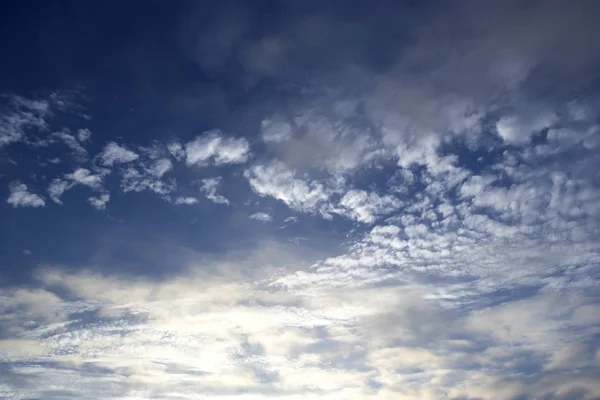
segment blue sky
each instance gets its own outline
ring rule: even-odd
[[[591,1],[495,1],[477,2],[228,0],[223,2],[133,1],[122,2],[28,1],[3,3],[0,20],[0,217],[0,398],[15,399],[482,399],[600,399],[600,245],[600,150],[598,5]]]

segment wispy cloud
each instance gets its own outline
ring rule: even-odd
[[[48,127],[47,119],[51,116],[51,102],[47,99],[30,99],[19,96],[9,96],[7,105],[0,118],[0,146],[4,146],[24,139],[30,129],[42,130]]]
[[[201,190],[203,191],[207,199],[217,204],[221,204],[228,205],[229,203],[228,199],[221,195],[217,193],[217,191],[221,183],[222,179],[220,178],[208,178],[202,180]]]
[[[176,182],[172,179],[165,180],[158,177],[153,173],[153,170],[148,170],[143,168],[129,167],[121,172],[121,188],[125,193],[130,192],[136,192],[149,191],[165,197],[176,189]]]
[[[72,150],[75,157],[81,160],[85,160],[88,155],[86,149],[79,143],[83,140],[77,138],[69,133],[65,132],[56,132],[52,134],[52,137],[62,140],[66,146]],[[78,133],[78,137],[82,136],[79,131]]]
[[[174,201],[175,204],[180,205],[193,205],[198,203],[198,199],[194,197],[177,197]]]
[[[98,210],[102,210],[106,209],[106,205],[109,201],[111,196],[107,193],[105,193],[95,197],[89,197],[88,200],[90,204],[91,205]]]
[[[61,198],[64,192],[70,188],[72,184],[64,180],[59,178],[55,178],[50,184],[47,190],[50,196],[53,201],[59,204],[63,204]]]

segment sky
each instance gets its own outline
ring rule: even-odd
[[[600,3],[590,0],[399,1],[393,0],[54,1],[4,1],[0,7],[0,304],[0,399],[232,399],[555,400],[600,399],[600,49]]]

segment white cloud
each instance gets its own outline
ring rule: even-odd
[[[47,190],[52,200],[58,204],[63,204],[61,198],[63,194],[77,184],[87,186],[96,191],[100,191],[104,190],[103,185],[103,176],[100,174],[94,174],[87,169],[83,168],[79,168],[72,173],[64,175],[64,179],[58,178],[53,179]]]
[[[221,195],[217,193],[218,188],[222,182],[221,178],[209,178],[207,179],[203,179],[201,189],[205,194],[206,198],[217,204],[223,204],[228,205],[229,203],[228,199]]]
[[[45,202],[43,198],[38,195],[34,193],[29,192],[27,186],[19,182],[14,182],[10,184],[9,188],[10,194],[6,202],[16,208],[17,207],[41,207],[45,206]]]
[[[272,221],[272,216],[264,212],[258,212],[249,216],[250,219],[256,220],[262,222],[268,222]]]
[[[165,159],[159,159],[154,162],[148,169],[148,172],[152,175],[158,178],[162,177],[163,175],[172,169],[172,163],[169,159],[163,158]]]
[[[193,197],[177,197],[174,202],[175,204],[180,205],[193,205],[198,203],[198,199]]]
[[[95,197],[90,197],[89,196],[88,201],[92,206],[98,210],[102,210],[106,209],[106,205],[109,201],[111,196],[107,193],[105,193]]]
[[[19,96],[12,96],[9,100],[8,106],[0,116],[0,147],[25,139],[28,132],[44,130],[48,127],[47,119],[51,116],[51,101],[48,99],[30,99]]]
[[[344,180],[329,182],[329,187],[318,181],[307,181],[296,176],[296,174],[280,161],[274,161],[267,164],[253,166],[244,173],[254,191],[261,196],[270,196],[281,201],[294,210],[310,213],[318,213],[327,218],[330,213],[336,213],[357,221],[367,223],[373,223],[379,217],[393,212],[404,204],[392,195],[381,196],[376,193],[359,190],[344,191]],[[345,193],[336,205],[333,201],[332,194]]]
[[[48,188],[48,192],[52,200],[57,203],[62,205],[61,197],[65,191],[72,187],[72,183],[66,181],[58,178],[55,178],[51,183]]]
[[[63,141],[67,147],[69,147],[73,152],[76,158],[84,161],[87,157],[87,151],[85,150],[74,136],[66,132],[56,132],[52,134],[52,137],[57,138]]]
[[[103,181],[102,176],[97,174],[93,174],[87,169],[83,168],[79,168],[70,174],[66,174],[65,177],[75,183],[84,185],[96,190],[102,189]]]
[[[248,159],[250,155],[250,147],[248,141],[244,138],[235,138],[225,137],[220,130],[212,130],[205,133],[194,140],[189,142],[185,145],[186,159],[187,165],[205,165],[211,162],[216,165],[245,163]]]
[[[107,166],[111,166],[115,164],[122,164],[131,162],[137,160],[139,157],[139,155],[123,146],[121,146],[114,142],[109,142],[105,147],[103,151],[99,156],[103,165]]]
[[[308,398],[318,389],[318,398],[380,399],[436,399],[447,394],[453,400],[463,397],[506,398],[545,393],[548,397],[580,386],[589,397],[600,394],[600,387],[589,377],[572,368],[579,365],[571,354],[582,354],[574,347],[594,334],[589,324],[598,314],[577,312],[593,304],[574,293],[547,293],[509,305],[499,305],[471,311],[443,307],[429,285],[402,285],[354,288],[306,283],[292,291],[268,285],[270,276],[252,282],[234,274],[209,276],[197,270],[160,282],[147,279],[100,275],[89,271],[69,272],[58,269],[41,269],[37,275],[39,285],[61,292],[61,298],[44,288],[0,290],[1,327],[12,335],[0,341],[0,354],[8,361],[7,378],[0,381],[10,390],[38,398],[51,382],[54,388],[96,398],[115,397],[114,388],[132,395],[141,385],[156,396],[169,396],[176,392],[180,398],[197,398],[198,391],[239,397],[239,391],[253,391],[253,397],[268,398],[271,389],[281,398]],[[532,368],[527,378],[509,372],[522,362]],[[398,232],[388,227],[376,230],[385,237]],[[89,320],[76,317],[87,310],[98,316]],[[12,374],[35,379],[11,380]],[[569,326],[584,330],[573,336]],[[594,353],[590,351],[586,365],[594,361]],[[551,383],[557,372],[563,381]],[[555,353],[562,348],[571,348],[571,352]],[[94,367],[94,374],[81,373]],[[24,323],[23,315],[35,325]]]
[[[329,199],[329,194],[326,188],[320,182],[307,182],[304,180],[296,177],[294,172],[286,167],[282,162],[275,161],[264,165],[256,165],[245,171],[244,175],[248,180],[253,190],[261,196],[270,196],[285,203],[287,206],[299,211],[314,213],[318,212],[320,208]]]
[[[0,356],[3,360],[0,397],[160,398],[413,400],[506,399],[600,399],[600,374],[598,281],[600,202],[596,99],[572,100],[566,97],[585,88],[598,69],[595,42],[589,32],[598,30],[593,14],[559,3],[535,5],[519,12],[506,2],[454,6],[420,24],[409,44],[400,44],[402,57],[388,57],[373,76],[372,38],[395,36],[406,12],[362,13],[378,24],[341,22],[329,13],[312,18],[286,18],[286,24],[256,41],[249,34],[258,28],[246,14],[245,2],[240,2],[191,35],[192,56],[205,68],[230,71],[229,61],[243,64],[241,80],[249,88],[265,74],[275,83],[296,79],[294,60],[305,59],[304,49],[325,59],[302,69],[298,83],[318,77],[312,85],[284,84],[285,101],[275,101],[266,93],[252,97],[249,110],[243,105],[227,125],[250,126],[261,119],[264,159],[283,160],[248,166],[244,175],[253,191],[264,199],[247,199],[248,207],[274,199],[294,210],[314,215],[276,236],[283,242],[295,240],[293,257],[281,256],[281,247],[247,253],[258,238],[226,236],[227,255],[214,250],[193,262],[186,255],[184,272],[145,278],[131,270],[109,276],[83,269],[42,269],[25,288],[6,282],[0,288]],[[140,158],[120,169],[123,191],[152,190],[169,200],[176,181],[164,179],[173,161],[161,162],[168,154],[191,165],[211,166],[245,162],[249,157],[249,143],[212,131],[189,143],[135,148]],[[61,176],[49,193],[55,202],[76,180]],[[218,194],[219,181],[206,180],[201,189],[211,201],[228,201]],[[77,181],[100,189],[91,176],[106,174],[91,167],[92,172],[78,174]],[[377,54],[398,54],[398,44],[378,40]],[[334,213],[372,226],[341,221],[315,221],[314,214],[326,217]],[[44,104],[19,105],[34,118]],[[196,204],[196,197],[176,197],[174,204]],[[23,129],[25,141],[36,127],[35,119]],[[176,254],[167,253],[169,264],[177,265]],[[47,178],[36,171],[36,182]],[[533,136],[548,127],[547,135]]]
[[[389,195],[380,196],[374,192],[367,192],[363,190],[357,190],[353,189],[345,193],[338,203],[338,208],[334,208],[332,212],[342,215],[360,222],[371,223],[375,222],[379,217],[397,210],[404,204],[394,197]]]

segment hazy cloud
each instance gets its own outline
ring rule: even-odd
[[[248,218],[258,221],[263,222],[268,222],[272,221],[272,216],[264,212],[258,212],[253,214]]]

